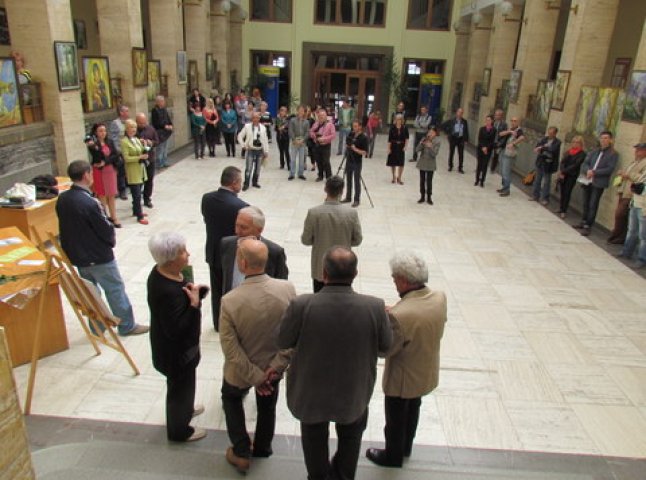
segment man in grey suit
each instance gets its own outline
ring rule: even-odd
[[[344,180],[338,176],[333,176],[327,179],[325,186],[326,198],[323,204],[309,209],[305,221],[301,240],[304,245],[312,246],[311,259],[311,271],[314,293],[318,292],[324,285],[323,276],[323,256],[330,247],[337,245],[349,248],[360,245],[362,241],[362,231],[357,211],[341,204],[340,199],[344,186]]]
[[[283,248],[277,244],[261,236],[265,223],[265,217],[262,211],[257,206],[248,206],[239,210],[235,223],[235,235],[226,237],[221,240],[220,249],[222,272],[222,295],[237,287],[244,279],[244,274],[239,270],[236,258],[239,240],[243,238],[252,237],[262,241],[268,249],[268,257],[264,271],[269,277],[280,279],[287,279],[289,271],[286,262],[286,256]]]
[[[221,393],[226,422],[227,432],[232,444],[226,451],[226,460],[241,472],[246,472],[250,464],[250,457],[269,457],[272,453],[271,443],[274,435],[276,406],[281,376],[289,361],[290,350],[279,350],[277,343],[278,330],[284,313],[289,303],[296,295],[294,286],[290,282],[270,278],[265,272],[268,255],[268,250],[264,242],[244,237],[237,248],[237,267],[245,277],[243,282],[236,288],[222,297],[220,323],[220,341],[225,360]],[[257,418],[253,446],[246,428],[243,400],[253,386],[256,391]]]
[[[329,249],[324,258],[323,276],[325,285],[318,293],[301,295],[293,300],[284,315],[279,335],[278,346],[283,349],[295,348],[287,377],[287,404],[293,415],[300,420],[302,445],[309,480],[342,479],[354,479],[362,437],[366,426],[369,402],[375,384],[377,355],[391,348],[392,332],[382,299],[354,292],[351,285],[357,273],[357,257],[349,248],[336,246]],[[335,422],[338,441],[337,450],[330,463],[328,446],[329,422]]]
[[[385,409],[386,425],[384,430],[386,442],[386,449],[369,448],[366,453],[367,458],[378,465],[388,467],[401,467],[404,458],[411,455],[412,447],[417,428],[422,397],[436,388],[439,380],[440,358],[440,343],[447,318],[447,302],[445,292],[432,290],[426,286],[428,279],[428,269],[424,259],[414,253],[400,252],[391,257],[390,264],[393,280],[401,300],[389,310],[393,327],[394,338],[393,343],[387,355],[383,377],[383,388],[385,395]]]

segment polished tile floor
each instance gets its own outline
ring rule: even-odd
[[[491,173],[484,188],[473,187],[475,159],[468,154],[465,175],[445,170],[448,146],[444,142],[434,183],[433,206],[416,204],[418,175],[413,163],[406,163],[403,186],[390,184],[390,172],[385,166],[385,144],[382,138],[373,159],[365,159],[363,176],[375,205],[372,209],[364,192],[359,210],[364,233],[364,243],[358,248],[359,274],[354,285],[359,292],[380,296],[391,304],[398,300],[388,269],[388,257],[395,249],[416,249],[430,262],[430,288],[445,290],[448,297],[448,320],[442,345],[440,387],[425,399],[416,442],[421,445],[637,457],[646,457],[646,280],[616,259],[515,188],[509,198],[500,198],[495,192],[501,177]],[[165,380],[151,366],[148,337],[127,338],[124,342],[142,372],[135,378],[124,360],[111,350],[96,358],[69,308],[65,307],[71,349],[40,361],[32,412],[37,414],[162,425],[164,421]],[[118,230],[117,257],[138,321],[148,323],[145,281],[153,264],[145,243],[152,232],[178,230],[187,237],[197,281],[208,281],[208,270],[204,260],[205,231],[199,208],[202,194],[218,187],[221,169],[228,164],[243,166],[243,160],[227,158],[219,151],[217,158],[193,159],[191,154],[157,176],[149,227],[139,225],[129,216],[129,203],[118,201],[124,228]],[[265,236],[285,246],[291,278],[299,292],[310,292],[310,250],[299,243],[306,210],[324,200],[323,184],[314,182],[314,172],[307,172],[307,180],[287,181],[287,172],[279,169],[276,145],[260,179],[262,189],[249,189],[241,197],[264,210],[267,218]],[[202,361],[198,371],[198,401],[206,405],[206,413],[197,419],[197,425],[222,431],[224,423],[219,396],[223,360],[217,335],[212,329],[209,302],[203,308]],[[383,396],[378,382],[371,402],[366,441],[383,440]],[[282,394],[278,411],[277,434],[299,436],[298,424],[288,411]],[[20,395],[24,396],[28,367],[15,368]],[[341,158],[333,156],[334,170]],[[254,420],[252,401],[249,422]]]

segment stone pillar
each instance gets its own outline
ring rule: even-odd
[[[463,94],[463,106],[465,113],[465,118],[473,122],[477,125],[479,119],[470,118],[469,105],[473,98],[475,83],[482,82],[484,69],[486,66],[486,61],[491,35],[491,16],[487,15],[483,15],[483,19],[477,27],[471,26],[471,33],[469,37],[467,57],[469,60],[466,72]],[[477,134],[477,128],[470,128],[471,142]],[[481,97],[481,102],[486,97]],[[492,94],[490,89],[490,95]]]
[[[240,86],[244,86],[250,73],[251,72],[242,72],[242,51],[243,53],[242,44],[242,27],[244,20],[242,10],[238,7],[232,9],[229,18],[229,31],[228,54],[229,71],[237,71],[237,80]]]
[[[580,88],[585,85],[600,85],[602,78],[615,25],[617,9],[619,8],[619,0],[596,0],[592,2],[576,2],[578,9],[577,13],[570,12],[567,27],[559,69],[572,71],[563,111],[559,112],[552,110],[548,123],[560,126],[563,133],[570,130],[575,116],[579,95]]]
[[[465,110],[469,107],[466,101],[465,90],[467,78],[467,73],[469,65],[469,50],[470,36],[466,31],[462,31],[459,33],[456,32],[456,45],[454,54],[452,74],[451,77],[452,81],[449,100],[447,106],[446,118],[450,117],[454,112],[450,111],[452,96],[455,90],[455,85],[457,82],[461,82],[463,86],[462,98],[460,106]]]
[[[60,92],[58,88],[57,70],[53,53],[53,41],[74,41],[70,3],[65,1],[55,2],[44,0],[5,0],[4,4],[7,11],[10,26],[12,46],[25,55],[28,67],[31,71],[34,81],[41,83],[41,90],[44,107],[45,119],[53,125],[56,157],[55,173],[66,175],[67,165],[76,159],[87,159],[87,152],[82,140],[85,134],[80,90]]]
[[[191,61],[197,61],[198,77],[198,87],[205,96],[210,95],[210,87],[207,88],[206,79],[205,55],[211,43],[210,24],[209,16],[210,6],[210,2],[184,2],[184,14],[185,34],[187,58]]]
[[[506,21],[502,13],[499,5],[495,5],[493,16],[492,24],[494,28],[490,39],[486,66],[492,69],[489,96],[481,98],[479,122],[483,122],[483,116],[489,113],[494,109],[497,90],[502,87],[502,80],[510,78],[518,38],[518,34],[520,22]],[[514,5],[513,10],[507,15],[507,19],[520,19],[522,10],[520,5]]]
[[[170,138],[171,148],[186,144],[189,140],[189,136],[186,103],[186,85],[178,84],[177,69],[177,51],[184,51],[182,7],[177,5],[177,0],[149,0],[149,9],[151,20],[151,42],[153,58],[161,60],[161,75],[168,75],[168,94],[167,105],[173,115],[174,133]]]
[[[217,63],[217,68],[215,74],[217,79],[218,72],[220,72],[220,85],[218,85],[221,95],[226,92],[230,92],[229,61],[228,55],[229,39],[229,25],[228,13],[222,10],[222,0],[212,0],[211,5],[210,21],[211,43],[211,49],[214,59]]]
[[[120,77],[124,104],[128,106],[133,118],[136,112],[147,112],[147,92],[146,87],[134,87],[133,82],[132,51],[133,46],[143,48],[143,37],[140,6],[140,0],[96,0],[97,13],[99,25],[99,41],[102,55],[109,56],[110,76],[115,77]]]
[[[528,23],[522,25],[517,58],[515,69],[522,71],[522,77],[517,102],[508,107],[508,117],[515,116],[524,117],[527,111],[528,97],[536,92],[538,80],[548,79],[554,47],[554,41],[558,24],[559,10],[546,10],[544,0],[526,0],[524,16]]]

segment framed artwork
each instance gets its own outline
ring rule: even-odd
[[[147,62],[148,75],[147,98],[150,101],[154,101],[156,96],[160,93],[161,89],[161,62],[158,60],[152,60]]]
[[[80,88],[79,72],[77,57],[77,47],[75,42],[58,42],[54,42],[55,60],[56,63],[59,91],[76,90]]]
[[[6,127],[23,123],[17,75],[14,59],[10,57],[0,57],[0,81],[2,84],[2,92],[0,95],[2,102],[2,109],[0,109],[0,127]]]
[[[554,81],[539,80],[538,85],[537,92],[535,116],[536,121],[546,124],[548,121],[551,104],[554,88]]]
[[[592,130],[588,132],[596,136],[606,130],[616,133],[616,128],[622,112],[625,99],[625,95],[622,89],[616,88],[599,88],[593,113]]]
[[[188,78],[189,90],[192,90],[198,88],[198,74],[197,61],[191,59],[188,63]]]
[[[87,49],[87,38],[85,22],[82,20],[74,20],[73,23],[74,34],[75,42],[79,50],[80,49]]]
[[[507,112],[509,104],[509,87],[510,79],[503,79],[502,82],[500,97],[501,101],[499,108],[500,108]]]
[[[478,103],[480,102],[480,98],[482,95],[482,91],[483,87],[481,82],[477,82],[474,84],[474,88],[472,101]]]
[[[148,82],[147,57],[147,51],[143,48],[133,47],[132,52],[133,78],[133,85],[136,87],[147,86]]]
[[[0,45],[9,45],[11,44],[7,13],[5,8],[0,8]]]
[[[626,97],[624,106],[622,119],[626,121],[637,123],[646,123],[645,113],[646,111],[646,71],[633,71],[626,91]]]
[[[558,70],[555,81],[553,98],[552,99],[552,104],[551,108],[555,110],[562,111],[564,107],[565,100],[567,93],[571,72],[572,71]]]
[[[573,130],[579,133],[584,134],[590,130],[593,123],[594,110],[596,105],[599,88],[591,86],[582,86],[580,92],[573,126]]]
[[[112,108],[112,103],[111,84],[109,72],[109,64],[108,57],[83,57],[82,60],[86,98],[86,111],[90,112]]]
[[[492,72],[491,68],[485,68],[483,74],[482,88],[481,91],[482,96],[487,96],[489,95],[491,76],[491,72]]]
[[[632,61],[632,58],[616,58],[611,77],[611,87],[623,88],[626,86],[628,75]]]
[[[177,51],[177,72],[178,84],[186,84],[187,82],[188,66],[186,52],[184,51]]]
[[[208,81],[212,81],[214,78],[214,62],[212,53],[206,53],[205,58],[205,69],[206,73],[205,73],[207,82]]]
[[[522,78],[522,70],[512,70],[510,77],[508,88],[509,96],[508,94],[509,99],[509,103],[517,103],[519,95],[520,86]]]

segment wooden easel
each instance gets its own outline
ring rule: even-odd
[[[90,283],[81,278],[63,251],[56,237],[48,232],[50,247],[44,243],[36,230],[32,229],[33,234],[37,241],[37,245],[46,257],[46,268],[43,281],[43,288],[40,293],[38,315],[36,326],[36,334],[33,349],[27,393],[25,404],[25,415],[30,414],[31,403],[40,347],[40,331],[42,323],[42,315],[47,285],[51,280],[58,278],[69,302],[74,310],[83,330],[95,351],[96,355],[100,355],[101,351],[98,344],[100,343],[121,353],[132,368],[135,375],[140,375],[139,370],[121,342],[114,328],[122,321],[112,314],[94,288]]]

